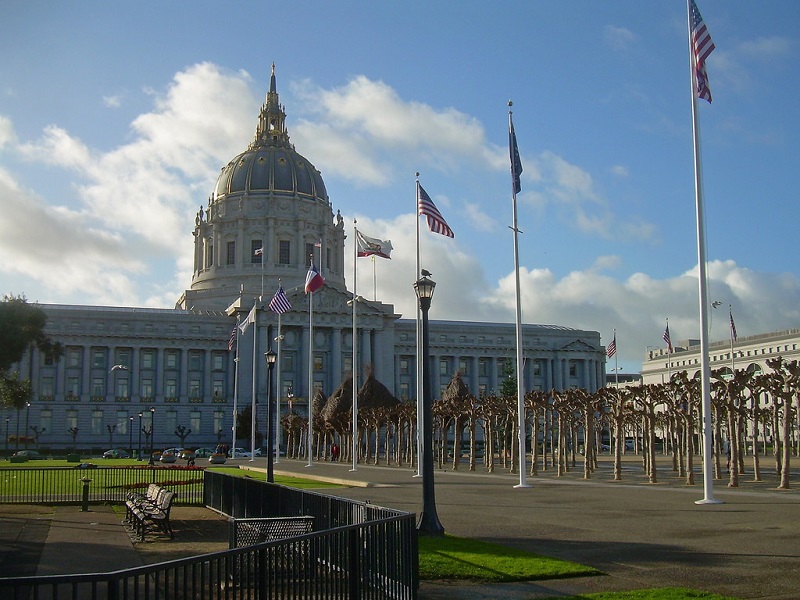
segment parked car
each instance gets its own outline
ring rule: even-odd
[[[169,449],[162,451],[159,460],[163,463],[175,463],[178,458],[178,454],[174,451],[177,449]]]
[[[123,458],[129,458],[130,456],[126,450],[122,449],[109,449],[102,454],[103,458],[112,458],[116,459]]]
[[[207,458],[214,454],[214,450],[210,448],[199,448],[193,451],[196,458]]]
[[[237,447],[230,451],[231,458],[251,458],[251,452],[243,448],[239,448]],[[255,452],[255,456],[257,457],[261,456],[261,449],[256,448]]]
[[[19,450],[12,455],[15,457],[22,458],[26,458],[30,460],[41,459],[42,457],[38,451],[34,450]]]

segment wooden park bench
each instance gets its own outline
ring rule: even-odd
[[[130,515],[129,524],[142,542],[148,530],[152,525],[173,539],[174,535],[170,522],[170,512],[175,496],[175,492],[155,485],[155,491],[148,487],[148,493],[138,501],[127,500],[126,509]],[[153,493],[156,494],[153,500]]]

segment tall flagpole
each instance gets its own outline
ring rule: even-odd
[[[524,384],[523,339],[522,335],[519,260],[518,228],[516,199],[518,174],[516,170],[514,153],[516,141],[513,132],[513,124],[511,107],[513,103],[509,99],[509,142],[512,176],[512,209],[513,219],[511,228],[513,232],[513,244],[515,279],[516,316],[516,356],[518,427],[519,483],[513,487],[520,488],[531,487],[526,481],[527,474],[526,437],[526,424],[524,400]]]
[[[252,373],[252,395],[251,418],[251,451],[250,462],[254,461],[255,457],[256,439],[256,416],[257,394],[257,371],[258,373],[257,352],[258,314],[257,301],[254,305],[253,338]]]
[[[733,323],[732,310],[732,305],[729,305],[729,325],[731,356],[731,367],[732,377],[735,377],[735,359],[734,350],[735,332]]]
[[[695,502],[698,504],[716,504],[722,502],[715,499],[713,491],[712,432],[708,330],[708,313],[705,232],[699,126],[697,116],[697,68],[696,55],[693,47],[692,0],[687,0],[687,16],[690,65],[693,147],[695,179],[697,245],[699,274],[700,348],[702,397],[704,498]]]
[[[422,477],[421,465],[422,447],[422,375],[421,338],[422,340],[421,325],[421,310],[418,302],[416,302],[416,360],[417,416],[417,471],[414,477]],[[416,224],[416,263],[415,282],[420,276],[420,242],[419,219],[419,172],[416,172],[416,179],[415,206]]]
[[[278,317],[277,330],[278,334],[275,340],[277,343],[277,368],[276,391],[275,437],[274,460],[275,464],[278,464],[280,460],[280,451],[282,432],[280,425],[282,383],[281,370],[281,345],[283,338],[281,326],[281,317],[282,313],[278,312]],[[281,287],[281,281],[279,278],[279,290]]]
[[[618,360],[618,354],[616,346],[616,329],[614,329],[613,334],[613,338],[615,346],[614,359],[615,357],[615,385],[616,389],[619,389],[619,381],[618,377],[619,373]]]
[[[308,460],[307,467],[312,467],[313,431],[313,353],[314,336],[313,325],[313,301],[314,291],[308,293],[309,299],[309,331],[308,364],[308,433],[307,446]],[[313,263],[313,253],[312,255],[312,265]]]
[[[358,236],[356,224],[356,220],[354,218],[354,270],[352,306],[353,311],[352,318],[352,441],[351,445],[352,463],[352,467],[351,471],[357,471],[358,455],[360,445],[358,437],[358,385],[357,330],[357,267],[358,245]]]
[[[235,365],[234,370],[234,388],[233,411],[232,438],[231,450],[235,449],[236,445],[237,425],[238,407],[237,409],[238,395],[239,369],[239,347],[240,331],[239,327],[240,323],[240,316],[237,315],[236,338],[236,348],[234,360]]]

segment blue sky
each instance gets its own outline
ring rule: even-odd
[[[0,28],[0,220],[0,291],[42,302],[171,307],[190,282],[193,216],[209,196],[220,168],[250,143],[273,61],[292,143],[322,172],[334,208],[368,235],[393,240],[393,260],[376,263],[377,297],[408,317],[414,314],[414,172],[455,231],[455,239],[423,234],[422,262],[438,283],[431,315],[440,319],[514,321],[514,293],[510,185],[507,144],[508,99],[514,99],[514,119],[524,171],[518,197],[523,320],[598,330],[607,344],[616,328],[620,366],[637,371],[647,346],[660,347],[666,317],[674,340],[698,337],[697,260],[685,2],[681,1],[461,2],[12,2],[5,3]],[[796,251],[798,209],[800,4],[795,1],[700,0],[699,5],[717,48],[706,63],[715,102],[699,104],[705,195],[709,298],[723,303],[712,312],[711,339],[726,339],[729,305],[740,337],[799,326],[800,282]],[[359,293],[372,297],[372,266],[359,262]]]

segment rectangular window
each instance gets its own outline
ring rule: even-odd
[[[141,382],[141,397],[146,398],[152,398],[154,395],[153,383],[153,379],[149,378],[143,378]]]
[[[533,373],[534,377],[540,377],[541,375],[541,364],[538,360],[533,363]]]
[[[215,379],[212,383],[212,394],[214,398],[223,398],[225,393],[224,386],[224,381],[221,379]]]
[[[489,362],[486,358],[480,358],[478,364],[479,372],[479,376],[484,377],[488,376],[489,367],[488,369]]]
[[[448,360],[443,358],[444,359],[440,359],[439,364],[439,369],[440,375],[444,375],[444,376],[448,375],[449,371]]]
[[[165,369],[177,369],[178,365],[178,351],[171,350],[166,352],[165,359]]]
[[[218,353],[212,354],[212,371],[223,371],[225,363],[225,355]]]
[[[119,377],[116,381],[116,392],[115,394],[117,398],[129,398],[129,382],[127,377]]]
[[[486,384],[479,384],[478,387],[479,394],[479,398],[483,398],[486,397],[487,389],[487,388]]]
[[[188,362],[188,367],[190,371],[198,371],[202,370],[202,352],[193,351],[189,353]]]
[[[311,258],[314,253],[314,243],[305,243],[305,266],[308,267],[310,266]]]
[[[226,247],[227,251],[226,256],[226,265],[234,265],[236,261],[235,262],[236,254],[236,245],[235,241],[228,241]]]
[[[569,366],[569,376],[572,377],[577,377],[577,364],[574,362],[570,361]]]
[[[129,421],[129,417],[127,411],[117,411],[116,429],[116,433],[123,435],[127,435],[128,431]]]
[[[52,409],[42,409],[40,412],[39,423],[40,431],[45,432],[52,432]]]
[[[408,400],[409,398],[409,384],[407,383],[401,383],[400,386],[400,399],[403,400]]]
[[[283,390],[282,394],[282,398],[293,398],[294,394],[293,393],[293,380],[284,379],[282,382],[282,386]]]
[[[459,359],[459,370],[462,374],[467,375],[469,372],[467,359],[463,358]]]
[[[316,354],[315,353],[313,363],[314,361],[314,371],[320,372],[324,370],[324,365],[323,356],[321,355]]]
[[[95,435],[105,433],[103,425],[103,410],[96,410],[92,411],[91,418],[91,433]]]
[[[100,377],[92,378],[92,396],[97,398],[105,396],[105,391],[104,378]]]
[[[279,263],[285,265],[291,264],[291,255],[290,251],[291,247],[290,241],[286,240],[279,240]]]
[[[66,420],[67,430],[73,430],[78,427],[78,410],[67,410],[66,413]]]
[[[175,398],[178,396],[178,392],[177,379],[171,378],[166,380],[165,385],[165,390],[164,392],[165,398]]]
[[[41,383],[40,396],[45,397],[52,397],[54,394],[54,377],[50,376],[42,377]]]
[[[409,372],[409,360],[405,358],[401,358],[399,362],[400,373],[403,374],[408,374]]]
[[[282,363],[281,367],[283,372],[294,372],[294,353],[290,352],[282,352]]]
[[[79,396],[80,390],[80,380],[78,376],[68,376],[66,380],[66,395],[75,397]]]
[[[220,438],[223,433],[224,435],[224,411],[214,411],[213,415],[214,425],[214,433]]]
[[[251,241],[251,263],[256,264],[261,264],[264,259],[264,251],[263,244],[261,239],[255,239]]]
[[[124,350],[117,350],[116,352],[115,365],[122,365],[123,367],[130,368],[130,351],[126,349]]]
[[[92,368],[105,368],[105,350],[99,349],[93,349],[92,354]]]
[[[200,379],[191,379],[189,382],[189,398],[200,398]]]
[[[166,412],[163,422],[162,432],[166,434],[174,434],[175,431],[178,425],[177,416],[177,411],[171,410]]]
[[[141,369],[155,369],[155,358],[156,354],[154,350],[143,350],[141,356]]]
[[[201,411],[191,411],[189,421],[189,428],[192,432],[201,433]]]
[[[352,372],[352,365],[353,363],[352,358],[352,354],[348,354],[343,356],[343,371],[346,372]]]
[[[82,350],[81,348],[70,348],[67,352],[67,366],[69,367],[76,368],[81,366]]]

